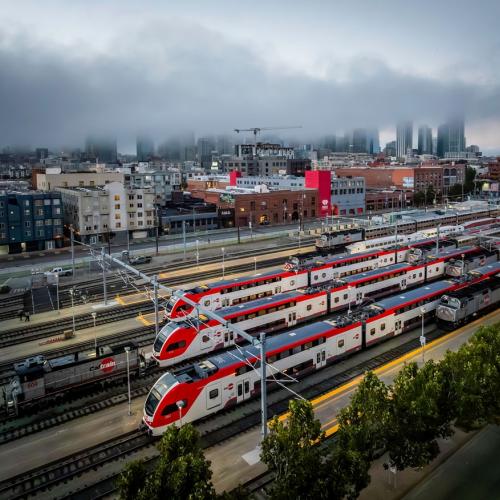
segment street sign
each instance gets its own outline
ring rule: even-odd
[[[421,346],[425,346],[426,344],[426,337],[424,336],[420,336],[419,338]]]

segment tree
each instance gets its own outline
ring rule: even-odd
[[[124,500],[134,500],[139,498],[141,489],[144,485],[147,477],[147,473],[144,464],[141,460],[137,460],[127,463],[118,480],[118,489],[120,498]]]
[[[389,395],[387,386],[370,370],[364,377],[351,399],[350,405],[341,410],[338,417],[339,427],[337,435],[344,449],[358,450],[367,460],[373,460],[377,453],[385,448],[385,431],[390,417],[389,408]]]
[[[289,402],[289,413],[286,421],[275,416],[269,425],[270,432],[262,444],[261,459],[276,476],[271,493],[271,499],[294,499],[321,498],[323,490],[321,486],[322,460],[320,449],[316,445],[321,443],[325,437],[322,431],[320,422],[315,418],[312,406],[309,401],[293,400]]]
[[[437,438],[449,437],[452,433],[451,422],[454,412],[453,402],[450,398],[450,381],[446,379],[445,374],[436,363],[430,360],[420,370],[415,362],[405,366],[396,377],[391,388],[390,407],[390,419],[386,431],[386,444],[389,454],[390,464],[401,470],[407,467],[420,467],[426,465],[438,455],[439,449]]]
[[[461,346],[457,352],[448,352],[443,362],[443,370],[447,370],[447,375],[453,382],[455,409],[458,424],[468,429],[476,427],[497,419],[500,414],[500,323],[491,326],[481,327],[467,343]]]
[[[415,193],[413,198],[413,202],[415,206],[419,206],[424,205],[426,200],[426,196],[425,192],[421,191],[419,191]]]
[[[162,500],[166,498],[177,498],[197,500],[207,500],[215,499],[216,495],[211,480],[210,462],[206,460],[199,443],[199,435],[192,425],[187,424],[180,428],[173,426],[168,428],[158,445],[160,455],[155,468],[147,477],[140,467],[144,466],[139,462],[129,464],[119,479],[120,494],[122,499],[153,500]],[[126,496],[135,492],[135,496]]]
[[[468,166],[466,166],[465,175],[464,190],[466,193],[470,193],[474,191],[476,174],[476,170],[472,167]]]
[[[429,184],[426,191],[425,196],[426,204],[428,205],[432,205],[436,200],[437,202],[437,197],[436,193],[432,184]]]

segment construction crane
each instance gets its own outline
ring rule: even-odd
[[[295,129],[302,128],[302,126],[283,126],[281,127],[258,127],[242,129],[235,129],[233,130],[237,133],[244,132],[253,132],[255,142],[257,142],[257,134],[261,132],[262,131],[272,130],[276,130]]]

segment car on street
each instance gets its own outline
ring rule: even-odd
[[[132,265],[137,265],[150,263],[152,260],[151,256],[136,256],[134,257],[130,257],[129,259],[129,263]]]

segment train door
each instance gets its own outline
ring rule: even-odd
[[[242,381],[238,382],[237,387],[237,402],[239,403],[249,398],[250,396],[250,380],[248,379],[243,379]]]
[[[230,304],[231,306],[229,298],[223,298],[221,301],[221,307],[228,307]]]
[[[361,291],[357,291],[356,294],[356,304],[359,305],[363,300],[363,292]]]
[[[398,334],[402,333],[402,320],[400,319],[395,321],[395,335],[400,335]]]
[[[406,278],[402,278],[401,281],[401,289],[403,290],[407,288],[407,282]]]
[[[277,294],[281,293],[281,286],[276,286],[274,290],[274,293]]]
[[[218,407],[216,406],[221,406],[222,402],[222,395],[219,382],[207,387],[206,394],[206,398],[207,410],[209,410]]]
[[[234,344],[234,332],[226,330],[224,334],[224,347],[230,346]]]
[[[296,324],[296,312],[290,312],[288,315],[288,326],[292,326]]]
[[[316,353],[316,367],[319,368],[325,366],[326,362],[326,349],[322,349]]]

